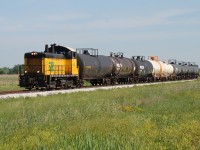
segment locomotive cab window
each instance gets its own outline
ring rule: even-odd
[[[69,51],[65,54],[66,58],[71,59],[72,57],[72,53],[73,52]]]
[[[76,52],[68,51],[65,55],[66,58],[69,59],[73,59],[77,57],[77,56]]]
[[[72,58],[77,58],[77,56],[76,52],[72,52]]]

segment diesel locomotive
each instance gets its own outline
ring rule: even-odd
[[[178,62],[175,60],[171,60],[167,63],[163,61],[158,60],[158,56],[151,56],[146,61],[144,56],[132,56],[132,58],[127,58],[122,55],[124,54],[120,52],[116,53],[110,53],[110,56],[98,55],[98,49],[88,48],[73,49],[73,48],[61,46],[54,44],[53,43],[50,47],[46,44],[44,52],[31,52],[25,53],[24,58],[24,65],[19,66],[19,86],[26,88],[30,90],[34,88],[38,89],[71,88],[80,87],[84,85],[84,80],[90,82],[92,86],[99,85],[107,85],[124,84],[128,84],[142,82],[148,82],[163,81],[172,80],[193,79],[198,78],[198,67],[195,63],[191,62],[188,63],[184,62]]]

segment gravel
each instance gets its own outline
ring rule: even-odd
[[[94,87],[88,88],[76,89],[60,90],[48,91],[40,92],[26,93],[10,94],[0,95],[0,99],[19,98],[34,97],[40,96],[44,96],[56,94],[74,93],[77,92],[85,92],[94,91],[102,89],[108,90],[109,89],[126,88],[128,88],[136,86],[142,86],[158,84],[164,84],[178,82],[183,82],[194,81],[192,80],[185,80],[183,81],[179,81],[165,82],[149,83],[139,84],[123,85],[110,86],[104,87],[106,86],[102,87]]]

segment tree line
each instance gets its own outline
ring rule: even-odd
[[[0,74],[18,74],[18,65],[15,65],[15,66],[11,68],[7,67],[0,68]]]

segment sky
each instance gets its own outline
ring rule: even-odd
[[[74,48],[97,48],[102,55],[108,55],[112,52],[123,52],[125,57],[131,58],[133,56],[140,55],[145,56],[147,60],[149,55],[156,55],[161,60],[175,59],[180,61],[195,62],[200,65],[200,0],[0,0],[0,67],[12,67],[18,64],[23,64],[24,53],[34,51],[44,51],[46,44],[51,44],[55,43],[64,46],[68,46]]]

